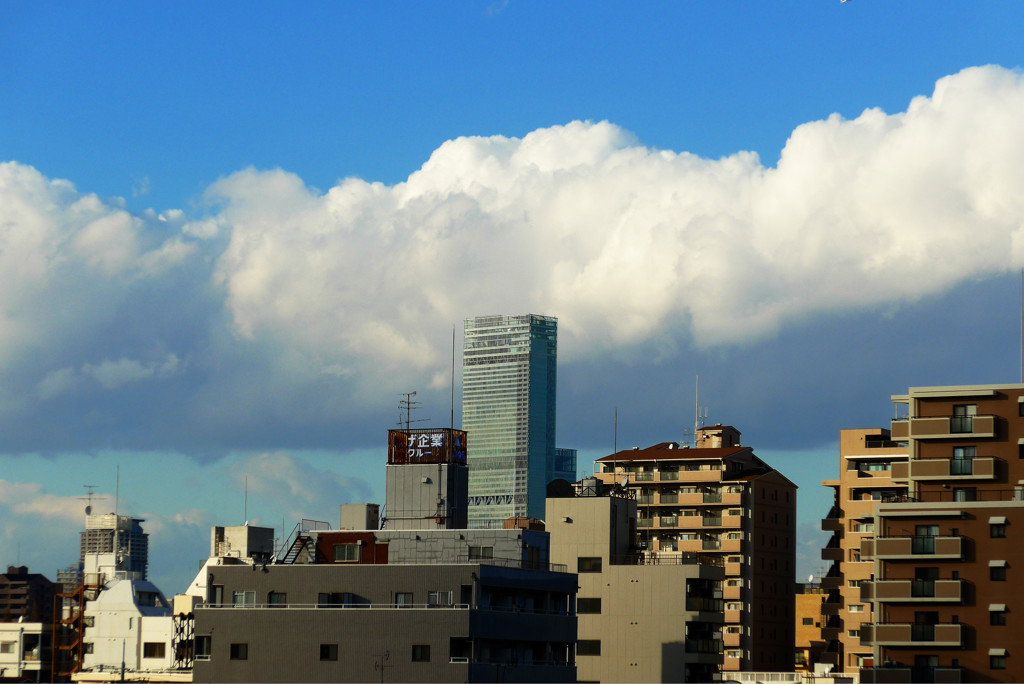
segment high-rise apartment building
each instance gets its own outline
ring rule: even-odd
[[[855,675],[861,667],[872,663],[872,648],[860,642],[860,634],[864,626],[873,623],[872,603],[861,599],[860,584],[870,580],[874,572],[874,562],[861,556],[862,542],[874,538],[874,518],[876,505],[883,501],[898,501],[906,498],[907,487],[905,482],[893,482],[892,475],[894,464],[905,464],[907,460],[907,446],[892,441],[889,429],[846,429],[840,431],[840,470],[838,478],[824,481],[823,485],[833,489],[834,504],[822,522],[822,529],[833,534],[821,552],[822,560],[832,561],[827,575],[821,579],[821,587],[827,592],[821,607],[822,636],[827,644],[818,661],[831,667],[833,672]]]
[[[1012,590],[1024,576],[1024,385],[978,385],[972,386],[910,388],[906,394],[893,396],[899,415],[891,424],[891,439],[906,445],[907,461],[892,463],[892,482],[907,485],[906,500],[875,503],[874,538],[862,541],[861,558],[873,563],[873,578],[860,584],[861,601],[873,603],[874,623],[861,626],[860,641],[873,649],[872,667],[860,669],[861,682],[988,682],[1024,680],[1024,642],[1019,617],[1024,614],[1024,596]]]
[[[99,515],[88,515],[86,519],[86,529],[80,533],[80,567],[84,566],[86,554],[116,554],[116,563],[118,570],[139,573],[140,579],[147,579],[148,563],[148,534],[142,531],[141,523],[145,520],[110,513]]]
[[[555,442],[557,356],[557,320],[550,317],[528,314],[484,316],[465,320],[464,333],[462,427],[468,434],[469,494],[469,527],[502,527],[504,520],[512,516],[544,518],[546,475],[556,457]]]
[[[717,425],[697,431],[697,448],[687,448],[670,441],[646,448],[621,451],[596,461],[594,475],[605,483],[622,485],[635,493],[638,508],[637,533],[641,549],[652,554],[655,562],[670,563],[676,555],[698,553],[716,556],[724,565],[725,628],[723,672],[748,671],[793,671],[794,661],[794,618],[796,485],[756,456],[751,448],[739,444],[740,433],[734,427]]]

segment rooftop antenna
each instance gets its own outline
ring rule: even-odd
[[[1024,385],[1024,268],[1021,271],[1021,301],[1020,324],[1020,383]]]
[[[404,426],[404,430],[408,434],[412,423],[425,422],[430,419],[411,419],[412,410],[418,409],[422,406],[422,402],[416,401],[411,398],[418,396],[416,391],[405,393],[399,395],[404,398],[399,401],[399,407],[400,411],[399,415],[398,424],[400,427]],[[404,411],[404,418],[402,412],[402,411]]]
[[[93,492],[98,486],[86,484],[82,486],[87,489],[87,496],[83,497],[77,497],[81,500],[87,500],[87,505],[85,510],[86,516],[91,515],[92,511],[92,505],[93,499],[103,499],[107,497],[96,497]]]
[[[616,471],[617,465],[617,408],[616,406],[614,411],[613,430],[613,467],[612,471],[613,475]]]
[[[248,523],[247,508],[247,476],[245,476],[244,483],[244,507],[243,514],[244,524],[247,525]]]
[[[452,353],[451,376],[451,381],[450,385],[451,391],[451,403],[450,428],[454,430],[454,391],[455,369],[456,341],[456,327],[453,325],[452,338]],[[1024,271],[1022,271],[1022,277],[1024,277]]]

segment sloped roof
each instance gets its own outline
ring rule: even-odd
[[[663,442],[646,448],[625,450],[597,459],[598,462],[687,460],[720,460],[736,454],[751,450],[751,447],[738,446],[734,447],[699,448],[684,448],[673,442]]]

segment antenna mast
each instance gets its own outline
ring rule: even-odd
[[[455,369],[456,339],[456,329],[453,325],[452,340],[452,353],[451,376],[451,381],[450,385],[451,389],[451,407],[450,428],[454,430],[454,391]]]
[[[430,419],[411,419],[412,411],[421,408],[422,403],[412,399],[418,395],[416,391],[405,393],[399,395],[403,397],[399,402],[399,407],[400,411],[399,416],[398,425],[404,429],[408,435],[412,423],[425,422]]]

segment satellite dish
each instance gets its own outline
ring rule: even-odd
[[[87,505],[85,508],[85,513],[86,515],[90,515],[92,511],[92,509],[91,505]]]
[[[622,479],[620,483],[621,487],[626,488],[628,484],[629,480],[628,475],[625,475]]]
[[[807,582],[808,581],[809,583],[813,583],[814,577],[814,575],[813,574],[809,575]]]

